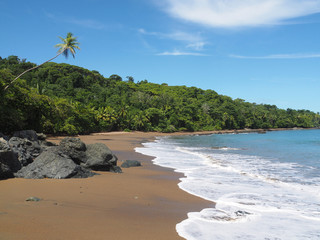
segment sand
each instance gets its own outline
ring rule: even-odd
[[[0,240],[63,240],[67,239],[88,240],[122,239],[141,240],[160,240],[183,239],[176,233],[175,225],[187,217],[187,212],[199,211],[207,207],[213,207],[214,203],[206,201],[182,191],[177,185],[182,174],[176,173],[171,169],[163,168],[152,164],[152,158],[134,152],[134,148],[140,146],[140,142],[152,141],[155,136],[163,134],[132,132],[128,133],[118,132],[114,133],[102,133],[80,136],[81,140],[88,144],[98,142],[105,143],[119,158],[118,166],[123,161],[128,159],[141,161],[143,166],[139,167],[124,169],[122,174],[103,172],[96,176],[85,179],[66,179],[62,180],[46,179],[37,180],[17,179],[12,179],[0,181]],[[24,201],[31,196],[42,198],[39,202]],[[62,138],[51,138],[52,141],[58,141]]]

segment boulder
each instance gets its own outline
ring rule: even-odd
[[[38,136],[36,132],[37,131],[31,130],[21,130],[23,131],[18,131],[14,132],[13,137],[16,137],[30,140],[31,141],[36,141],[38,140]]]
[[[36,133],[37,135],[37,139],[40,140],[46,140],[46,136],[47,137],[44,133]]]
[[[113,166],[110,168],[110,172],[117,173],[122,173],[122,171],[121,167],[117,166]]]
[[[33,158],[34,159],[40,155],[41,151],[41,147],[37,140],[29,140],[28,138],[12,137],[8,142],[11,149],[18,155],[18,159],[21,163],[24,167],[25,166],[33,162]],[[34,138],[29,138],[32,139]]]
[[[70,137],[66,137],[60,142],[59,147],[62,152],[68,156],[77,164],[83,163],[86,162],[86,153],[85,153],[87,149],[85,144],[78,138]]]
[[[8,141],[9,139],[9,137],[0,132],[0,138],[4,138],[3,139]]]
[[[0,137],[0,150],[10,150],[10,147],[7,140],[2,137]]]
[[[123,162],[121,166],[122,168],[126,168],[135,167],[142,166],[140,162],[136,160],[127,160]]]
[[[96,144],[91,144],[87,145],[86,157],[86,161],[80,164],[83,166],[83,167],[97,171],[108,171],[119,172],[119,170],[116,166],[117,162],[117,158],[112,152],[105,144],[101,143],[94,143]]]
[[[0,179],[5,179],[14,177],[14,173],[21,169],[21,164],[18,159],[17,155],[11,150],[7,141],[2,138],[0,138]]]
[[[101,143],[91,144],[87,146],[78,138],[67,137],[62,140],[58,146],[54,144],[46,141],[46,136],[43,134],[38,134],[34,131],[30,130],[15,132],[13,137],[7,142],[4,138],[0,138],[0,179],[12,177],[40,179],[41,178],[54,178],[58,179],[71,178],[86,178],[96,174],[89,170],[104,171],[109,171],[118,173],[122,172],[121,168],[117,166],[117,158],[107,146]]]
[[[14,175],[20,178],[30,178],[34,179],[49,178],[61,179],[70,178],[88,178],[96,174],[76,164],[70,157],[66,155],[57,147],[52,147],[40,154],[40,156],[35,159],[34,162],[24,167]]]

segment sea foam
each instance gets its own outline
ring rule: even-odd
[[[173,168],[175,171],[183,173],[184,177],[180,179],[179,187],[189,193],[216,203],[215,208],[204,209],[200,212],[188,213],[188,218],[177,225],[176,229],[179,235],[189,240],[234,239],[250,240],[254,239],[273,240],[288,239],[292,240],[299,239],[320,239],[320,188],[318,175],[305,177],[308,173],[313,171],[312,167],[293,162],[281,162],[276,159],[241,153],[244,148],[226,147],[196,147],[188,140],[187,144],[176,139],[175,138],[158,138],[155,142],[145,143],[143,148],[136,148],[137,152],[155,157],[154,163],[161,166]]]

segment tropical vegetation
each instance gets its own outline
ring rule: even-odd
[[[230,129],[285,128],[300,127],[307,128],[320,126],[320,114],[305,110],[281,109],[274,105],[250,103],[240,99],[235,99],[219,94],[213,90],[204,90],[196,87],[176,86],[170,86],[166,83],[160,84],[152,83],[146,80],[135,81],[133,77],[129,76],[124,79],[117,74],[105,77],[95,70],[91,71],[80,67],[62,63],[47,62],[39,67],[27,72],[5,91],[5,87],[17,76],[21,73],[37,65],[15,56],[10,56],[6,58],[0,58],[0,132],[9,133],[16,130],[31,129],[41,132],[56,134],[82,134],[91,132],[124,130],[157,131],[166,132],[215,130]]]

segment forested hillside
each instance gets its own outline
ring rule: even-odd
[[[307,110],[278,109],[275,105],[264,105],[246,102],[240,98],[234,100],[227,96],[220,95],[212,90],[204,90],[194,87],[162,85],[151,83],[146,80],[135,82],[130,76],[123,80],[119,75],[112,75],[106,78],[97,72],[66,64],[48,63],[33,71],[27,73],[4,92],[4,88],[16,76],[25,70],[36,65],[14,56],[10,56],[4,59],[0,58],[0,132],[9,133],[16,130],[31,129],[41,132],[59,134],[68,134],[87,133],[97,131],[128,130],[155,131],[167,132],[184,131],[219,130],[224,129],[313,127],[320,127],[320,115]]]

